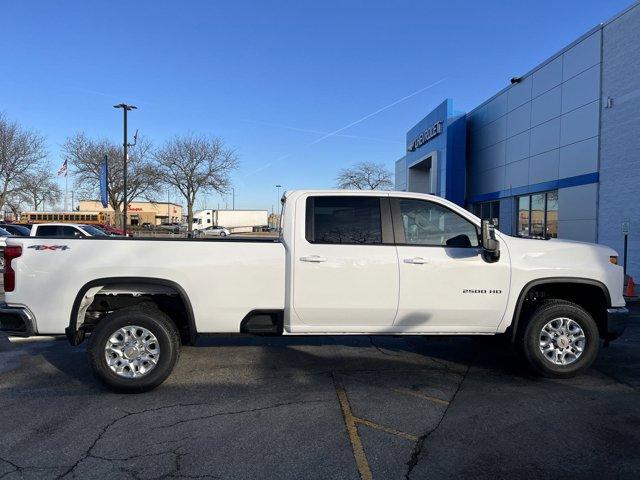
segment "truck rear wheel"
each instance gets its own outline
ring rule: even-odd
[[[170,374],[179,358],[180,342],[178,331],[171,319],[152,304],[143,304],[119,310],[109,315],[99,322],[89,338],[88,351],[89,362],[95,374],[113,390],[126,393],[138,393],[150,390],[161,384]]]
[[[521,343],[524,356],[528,363],[535,371],[543,376],[553,378],[567,378],[575,376],[589,367],[595,359],[598,353],[600,340],[597,326],[591,315],[577,304],[562,300],[552,299],[543,301],[532,313],[521,338]]]

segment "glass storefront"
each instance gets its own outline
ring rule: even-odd
[[[557,238],[557,233],[558,191],[552,191],[539,193],[517,197],[517,236],[537,238]]]

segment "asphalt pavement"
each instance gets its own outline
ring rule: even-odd
[[[621,339],[602,350],[593,368],[580,377],[564,381],[536,378],[525,371],[506,344],[493,338],[351,337],[270,338],[266,337],[211,337],[200,340],[197,346],[184,348],[177,368],[167,382],[152,392],[136,395],[114,394],[104,388],[90,373],[83,347],[75,348],[60,340],[0,340],[0,479],[28,478],[137,479],[185,478],[255,479],[261,478],[328,479],[553,478],[640,478],[640,326],[632,325]],[[638,311],[633,319],[640,324]]]

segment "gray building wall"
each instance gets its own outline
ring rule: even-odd
[[[501,215],[500,228],[509,234],[515,231],[515,195],[559,188],[558,237],[590,241],[597,241],[596,212],[592,207],[597,203],[598,188],[573,185],[575,183],[596,181],[597,177],[585,179],[580,176],[597,172],[598,146],[601,48],[601,30],[597,28],[521,78],[521,82],[510,86],[468,114],[469,136],[467,198],[473,203],[493,194],[501,199]],[[579,197],[579,206],[572,208],[561,208]]]
[[[636,4],[631,8],[603,26],[602,102],[606,107],[608,98],[612,99],[612,108],[603,108],[601,118],[600,165],[600,201],[598,205],[598,242],[608,245],[617,250],[622,258],[623,246],[622,221],[628,219],[631,225],[628,256],[628,273],[632,275],[636,282],[640,281],[640,5]]]

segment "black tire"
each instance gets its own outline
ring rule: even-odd
[[[153,304],[141,304],[113,312],[99,322],[89,338],[87,350],[90,365],[97,377],[113,390],[124,393],[139,393],[151,390],[160,385],[171,373],[179,357],[180,351],[180,336],[175,325],[167,315],[162,312]],[[155,367],[144,376],[136,378],[125,378],[118,375],[109,368],[105,354],[105,346],[111,335],[120,328],[133,325],[143,327],[151,332],[158,340],[160,351],[158,362]]]
[[[543,300],[538,307],[533,311],[526,326],[520,338],[520,343],[524,357],[528,364],[536,373],[549,378],[569,378],[577,375],[589,367],[595,359],[599,350],[600,340],[597,326],[592,316],[584,309],[578,305],[568,301],[556,299]],[[586,341],[582,352],[573,362],[566,365],[557,365],[543,354],[540,347],[540,334],[547,323],[558,318],[567,318],[577,323],[583,331]]]
[[[228,235],[224,232],[221,232],[220,235],[221,237],[225,237]]]

